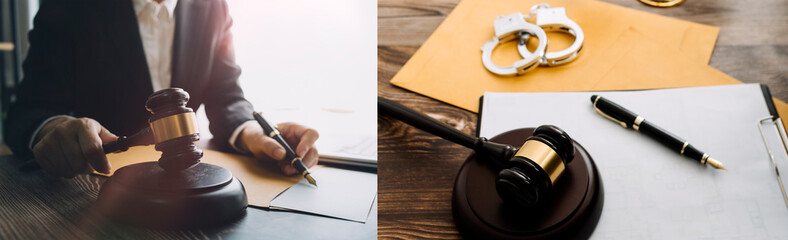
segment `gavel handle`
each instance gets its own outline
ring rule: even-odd
[[[107,143],[102,145],[103,150],[105,154],[117,152],[120,152],[127,151],[130,146],[130,144],[128,140],[128,137],[124,136],[120,136],[116,141],[110,142]]]
[[[489,157],[493,164],[505,165],[516,153],[519,149],[506,144],[502,144],[489,141],[485,138],[478,138],[470,136],[421,113],[415,111],[404,106],[384,98],[378,96],[378,108],[379,112],[393,117],[405,123],[442,138],[474,150],[477,154],[481,154]]]
[[[378,110],[379,112],[395,118],[405,123],[427,132],[468,148],[474,149],[474,144],[477,140],[477,138],[468,135],[460,131],[421,113],[408,108],[402,105],[384,98],[378,96]]]

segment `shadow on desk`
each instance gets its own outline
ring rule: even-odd
[[[248,207],[245,215],[239,220],[220,227],[185,230],[160,230],[136,227],[110,221],[96,212],[92,207],[98,195],[100,187],[107,178],[94,175],[79,175],[72,179],[59,179],[51,178],[41,171],[22,173],[17,167],[26,160],[12,155],[2,155],[0,159],[0,239],[194,239],[332,239],[374,239],[377,235],[377,199],[372,205],[366,224],[303,213],[271,210]],[[222,151],[226,150],[212,148],[212,144],[205,140],[198,143],[198,147]]]

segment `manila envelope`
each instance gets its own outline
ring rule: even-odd
[[[674,49],[669,48],[647,37],[639,29],[630,28],[616,41],[620,49],[626,49],[625,53],[616,55],[615,64],[598,80],[593,82],[588,91],[648,89],[688,87],[733,84],[743,83],[705,64],[701,64],[689,59],[672,57],[681,54]],[[772,98],[779,116],[788,116],[788,104],[780,100]]]
[[[579,91],[597,89],[622,89],[619,85],[599,81],[628,50],[620,45],[621,35],[635,25],[649,39],[659,39],[659,49],[670,48],[673,55],[657,51],[657,56],[642,56],[646,58],[657,57],[661,59],[680,59],[702,65],[708,64],[718,33],[718,28],[638,11],[606,3],[590,0],[555,1],[513,0],[463,0],[458,5],[423,45],[393,78],[392,84],[474,112],[478,110],[478,99],[485,91],[510,92]],[[521,12],[527,14],[531,6],[545,1],[553,7],[565,7],[568,17],[577,23],[584,30],[585,42],[581,53],[576,61],[562,66],[537,68],[521,76],[509,77],[498,76],[487,71],[482,64],[480,47],[494,36],[493,22],[498,16]],[[519,57],[514,43],[500,45],[493,54],[493,60],[499,65],[509,65]],[[548,34],[549,49],[560,50],[571,44],[573,38],[560,33]],[[662,62],[638,61],[648,63],[637,68],[642,69]],[[629,79],[635,83],[644,82],[636,79]],[[665,78],[671,78],[670,73],[665,73]]]
[[[247,193],[248,203],[254,206],[266,208],[270,207],[270,202],[281,193],[301,180],[301,175],[291,176],[287,176],[283,175],[276,164],[271,161],[270,164],[266,164],[257,159],[240,155],[224,153],[211,150],[203,150],[204,155],[200,163],[207,163],[223,167],[228,170],[237,178],[241,181]],[[112,167],[110,175],[116,170],[125,166],[137,163],[156,161],[160,158],[161,152],[156,151],[153,145],[145,146],[131,147],[128,151],[117,153],[108,154],[107,157]]]

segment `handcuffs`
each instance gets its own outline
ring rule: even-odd
[[[500,16],[494,21],[495,37],[481,46],[483,65],[491,72],[498,75],[509,76],[520,75],[539,66],[556,66],[566,64],[576,60],[582,49],[585,35],[579,25],[567,17],[564,7],[551,7],[545,3],[533,6],[526,17],[520,12],[505,16]],[[519,39],[518,51],[522,59],[515,62],[512,66],[502,67],[492,63],[492,52],[499,44]],[[559,51],[547,52],[547,37],[545,31],[562,31],[574,36],[575,40],[572,45],[565,49]],[[536,37],[539,43],[534,52],[529,51],[526,46],[527,40],[532,37]],[[536,14],[536,24],[529,23],[525,19],[530,19]]]

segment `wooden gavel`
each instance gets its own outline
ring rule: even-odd
[[[106,152],[125,149],[131,146],[155,143],[155,150],[162,153],[158,161],[149,161],[127,165],[117,169],[101,186],[95,205],[99,212],[110,218],[138,225],[158,227],[192,227],[207,226],[226,223],[243,215],[247,205],[247,197],[242,183],[228,170],[219,166],[200,162],[204,152],[194,144],[201,138],[194,110],[186,106],[190,98],[187,92],[179,88],[169,88],[154,92],[147,100],[145,106],[150,113],[148,134],[135,135],[106,148]]]
[[[167,171],[175,171],[182,170],[197,164],[202,156],[202,151],[194,146],[194,142],[199,141],[199,134],[197,130],[196,118],[193,111],[184,106],[189,99],[189,94],[179,88],[172,88],[159,91],[150,96],[146,104],[147,110],[153,114],[149,120],[149,126],[128,137],[122,136],[116,141],[106,143],[102,145],[104,154],[127,151],[130,147],[156,144],[156,149],[162,152],[162,156],[159,160],[159,165]],[[40,166],[34,159],[21,165],[19,170],[26,172],[41,170]]]
[[[415,127],[450,141],[474,150],[477,156],[481,157],[500,170],[496,178],[496,191],[503,200],[523,208],[533,208],[544,203],[552,191],[555,182],[563,173],[568,163],[574,158],[575,150],[572,140],[567,133],[555,126],[549,125],[543,125],[536,128],[533,135],[527,138],[522,146],[518,147],[492,142],[483,137],[473,137],[414,110],[384,98],[378,97],[378,109],[380,113],[388,115]]]

